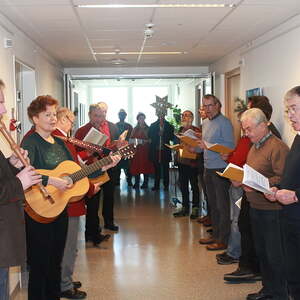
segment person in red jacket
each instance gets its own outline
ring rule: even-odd
[[[111,149],[122,145],[113,142],[119,138],[119,130],[114,124],[106,120],[106,115],[108,107],[106,103],[100,101],[99,103],[90,105],[89,114],[90,121],[76,131],[75,136],[78,139],[83,140],[91,128],[93,127],[108,137],[103,146]],[[104,228],[110,230],[117,232],[120,229],[114,223],[114,193],[117,174],[116,168],[112,168],[107,172],[111,180],[102,185],[103,195],[103,204],[102,215],[104,219]],[[101,230],[98,213],[100,201],[100,193],[96,193],[87,203],[86,226],[85,235],[86,241],[90,241],[95,242],[98,238]]]
[[[135,177],[135,181],[134,188],[139,189],[140,187],[140,174],[143,174],[144,178],[143,184],[142,184],[141,188],[144,189],[148,188],[148,182],[149,174],[154,174],[154,167],[152,163],[148,158],[149,150],[149,141],[148,132],[149,128],[145,121],[146,116],[143,112],[139,112],[136,118],[138,122],[136,126],[133,130],[130,138],[129,142],[135,143],[136,141],[137,145],[136,152],[130,163],[130,173]]]

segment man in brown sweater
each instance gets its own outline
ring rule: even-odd
[[[255,246],[261,269],[263,288],[257,293],[249,294],[246,300],[258,300],[265,299],[288,300],[286,281],[284,275],[284,270],[283,255],[280,229],[281,205],[275,202],[272,202],[266,199],[263,194],[244,185],[244,190],[246,191],[247,199],[250,203],[250,214]],[[247,164],[269,179],[270,186],[278,184],[282,176],[286,156],[289,150],[286,144],[272,134],[268,128],[268,122],[264,113],[260,109],[254,108],[244,112],[241,118],[242,126],[246,134],[250,139],[253,144],[248,154],[247,160]]]

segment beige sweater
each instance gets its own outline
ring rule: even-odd
[[[275,184],[279,183],[282,175],[285,162],[286,156],[289,150],[288,146],[278,138],[273,135],[265,141],[260,148],[256,149],[254,144],[251,148],[248,154],[246,163],[253,168],[265,176],[269,179],[270,186],[274,186]],[[281,209],[281,205],[276,202],[271,202],[264,197],[263,193],[256,191],[246,192],[247,199],[250,203],[250,207],[263,210],[277,210]]]

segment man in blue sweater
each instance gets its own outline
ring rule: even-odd
[[[233,127],[229,119],[226,118],[221,112],[221,104],[218,98],[213,95],[208,94],[203,97],[202,102],[207,118],[203,123],[202,128],[202,141],[200,141],[199,146],[204,152],[205,181],[211,213],[213,232],[212,237],[207,239],[200,239],[200,244],[207,244],[207,250],[221,250],[226,249],[230,232],[230,208],[229,191],[230,183],[227,179],[223,178],[216,174],[216,170],[222,172],[226,167],[227,163],[222,159],[220,153],[215,152],[208,150],[204,142],[204,141],[213,144],[220,144],[233,149],[234,145]]]

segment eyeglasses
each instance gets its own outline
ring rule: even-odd
[[[285,111],[286,114],[293,114],[297,113],[300,109],[300,107],[292,106],[294,107],[288,107]]]
[[[215,103],[213,104],[203,105],[203,108],[206,109],[211,108],[217,104]]]

